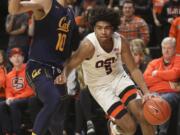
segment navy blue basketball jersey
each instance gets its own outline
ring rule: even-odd
[[[68,7],[64,7],[59,4],[56,0],[52,0],[52,6],[48,14],[41,20],[36,20],[35,23],[35,29],[33,42],[30,49],[30,54],[29,58],[32,59],[43,62],[47,63],[51,63],[58,64],[63,63],[71,54],[74,45],[77,46],[78,42],[74,42],[73,38],[76,38],[77,41],[77,34],[74,16],[73,10]]]

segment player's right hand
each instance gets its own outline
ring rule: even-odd
[[[59,75],[55,78],[54,83],[55,84],[63,84],[67,82],[67,81],[66,77],[64,73],[63,73]]]

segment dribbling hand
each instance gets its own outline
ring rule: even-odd
[[[152,98],[158,96],[156,94],[152,93],[146,93],[148,94],[144,94],[142,98],[142,103],[144,103],[148,100]]]

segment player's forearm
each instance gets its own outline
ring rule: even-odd
[[[21,4],[20,6],[20,1],[22,0],[9,0],[9,4],[8,9],[10,14],[15,14],[19,11]]]
[[[72,71],[74,69],[79,65],[75,62],[71,62],[73,61],[71,59],[67,64],[64,69],[64,73],[66,77],[67,78]]]
[[[66,77],[67,78],[72,71],[72,70],[76,68],[82,63],[83,59],[78,57],[78,56],[79,55],[75,54],[68,60],[67,61],[65,64],[64,71],[63,71]]]
[[[140,87],[144,94],[149,93],[149,91],[146,85],[141,71],[137,68],[132,71],[134,72],[131,72],[131,75],[133,79],[139,87]]]
[[[72,72],[73,68],[74,67],[68,65],[66,66],[65,67],[63,71],[66,78],[68,78],[69,74]]]

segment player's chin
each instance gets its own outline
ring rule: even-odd
[[[105,37],[100,37],[101,42],[105,42],[109,40],[109,38]]]

